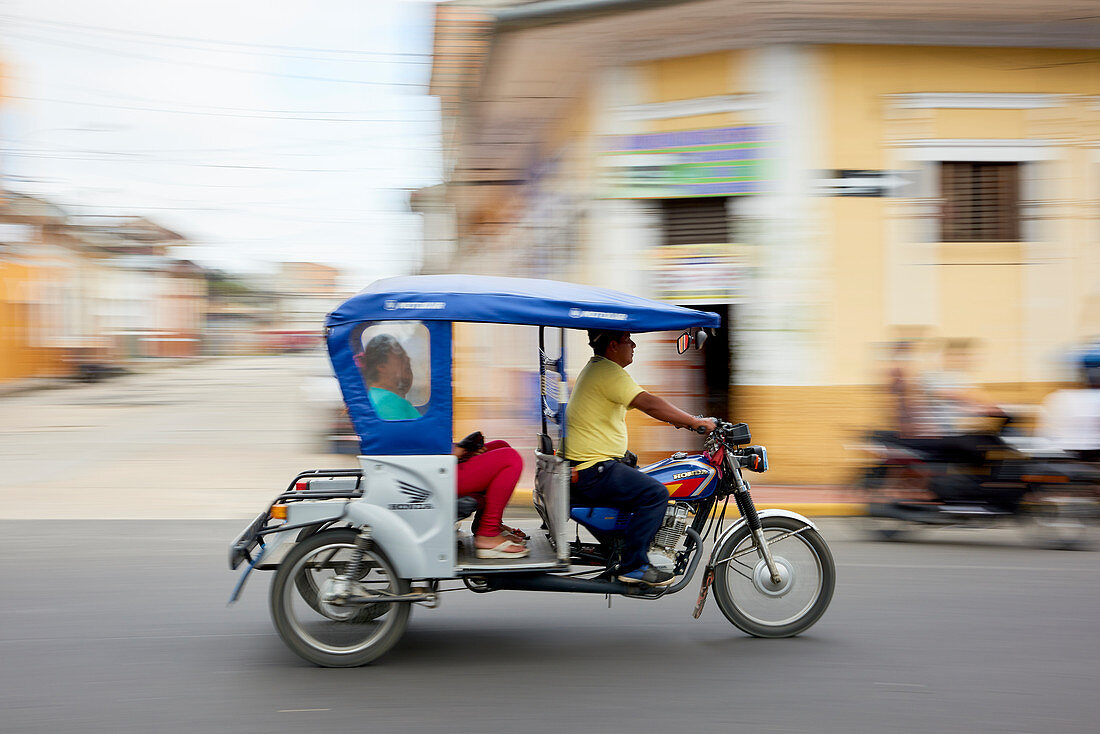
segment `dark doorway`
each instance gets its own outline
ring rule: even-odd
[[[734,373],[730,334],[734,327],[731,320],[735,311],[729,304],[714,304],[708,305],[690,304],[689,308],[716,313],[721,317],[721,326],[711,332],[705,342],[700,358],[702,364],[703,384],[698,386],[703,398],[704,415],[728,419],[731,414],[730,395],[730,387]]]

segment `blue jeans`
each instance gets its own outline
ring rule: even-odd
[[[624,544],[621,571],[625,573],[649,564],[647,552],[665,516],[669,495],[667,488],[658,480],[636,469],[616,461],[609,460],[579,471],[577,482],[572,485],[571,501],[574,506],[609,507],[633,512],[624,532]]]

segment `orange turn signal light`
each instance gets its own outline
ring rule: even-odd
[[[287,519],[287,505],[273,505],[270,510],[270,517],[274,519],[285,520]]]

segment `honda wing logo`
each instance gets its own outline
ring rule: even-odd
[[[431,495],[430,490],[421,488],[399,480],[398,484],[402,493],[409,497],[413,503],[424,503]]]
[[[394,510],[411,510],[434,509],[434,505],[428,501],[432,494],[430,490],[416,486],[404,481],[397,482],[399,492],[409,498],[409,502],[393,503],[389,504],[389,509]]]

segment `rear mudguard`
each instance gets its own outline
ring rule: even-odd
[[[723,532],[716,541],[713,547],[708,566],[713,567],[718,559],[718,552],[728,538],[745,526],[748,521],[742,516]],[[809,519],[797,513],[782,509],[765,509],[758,512],[759,517],[763,520],[770,517],[785,517],[802,523],[817,531],[817,526]]]
[[[383,549],[400,577],[408,579],[431,578],[451,578],[455,577],[453,549],[449,553],[430,553],[422,539],[417,537],[407,523],[389,509],[361,502],[352,502],[348,506],[343,518],[357,527],[370,526],[373,542]],[[449,546],[454,549],[453,533]]]

